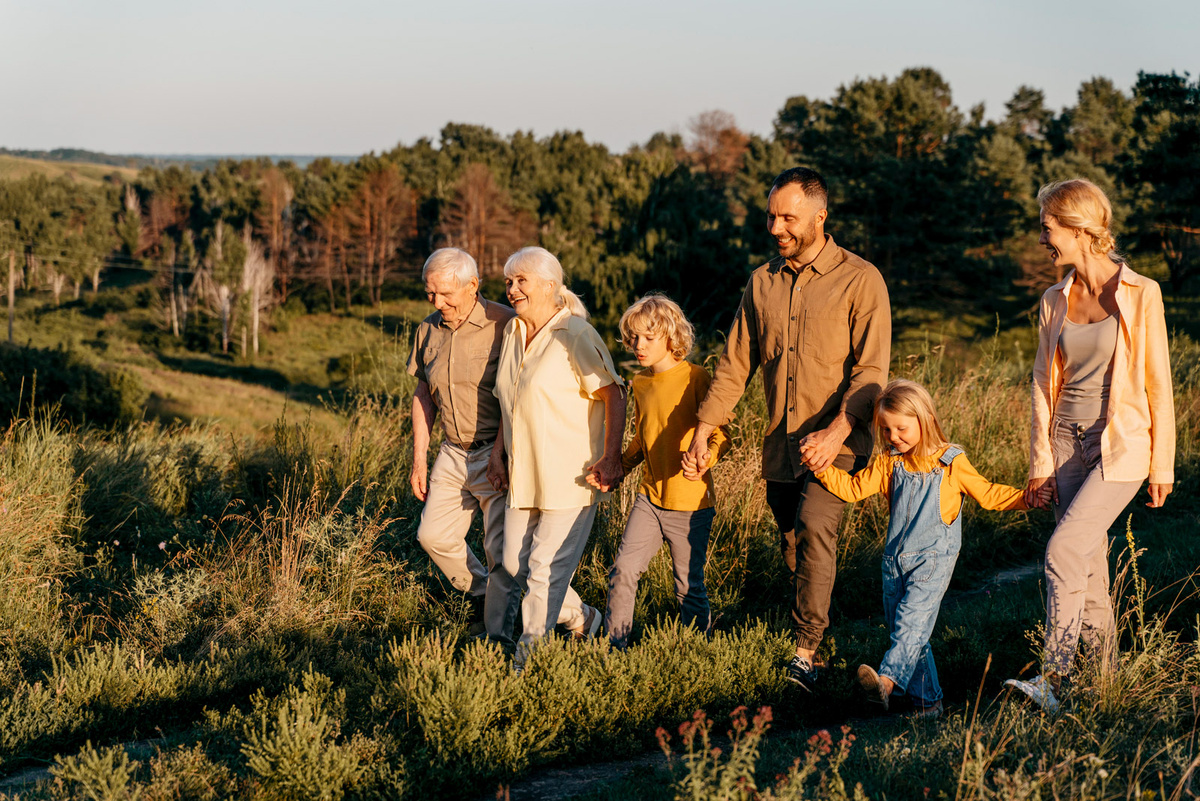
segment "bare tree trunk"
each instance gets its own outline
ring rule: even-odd
[[[101,267],[96,267],[91,274],[91,278],[92,292],[94,293],[98,292],[100,280]]]
[[[221,286],[218,290],[220,299],[219,301],[222,333],[222,350],[225,354],[229,352],[230,326],[230,300],[228,287]]]
[[[14,333],[15,298],[16,280],[16,254],[14,250],[10,250],[9,255],[8,286],[8,342],[12,344]]]
[[[259,325],[260,303],[260,293],[259,282],[256,281],[252,289],[251,306],[252,352],[257,357],[259,353]]]
[[[244,324],[241,328],[241,354],[243,359],[247,356],[247,328]]]
[[[180,337],[180,328],[178,315],[177,298],[177,291],[174,276],[172,275],[169,301],[170,307],[170,322],[173,336],[177,339]]]
[[[81,296],[82,285],[82,281],[76,279],[73,283],[74,299],[78,300]]]

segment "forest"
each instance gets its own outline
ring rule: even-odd
[[[134,267],[154,272],[161,292],[162,325],[181,339],[201,309],[220,321],[219,330],[196,346],[229,348],[232,330],[246,324],[253,340],[273,309],[291,302],[311,311],[343,311],[355,304],[375,304],[417,275],[424,258],[439,245],[459,246],[475,254],[486,277],[498,274],[508,253],[525,244],[540,244],[560,256],[571,280],[608,334],[629,301],[652,287],[677,298],[704,331],[722,328],[749,270],[770,257],[763,226],[766,190],[776,173],[793,164],[811,165],[826,175],[832,190],[829,229],[837,239],[879,266],[898,302],[918,305],[956,298],[988,310],[991,297],[1054,282],[1036,245],[1036,188],[1049,181],[1078,175],[1095,181],[1116,200],[1122,249],[1146,260],[1175,294],[1192,290],[1200,262],[1200,86],[1186,75],[1142,74],[1128,91],[1101,77],[1082,83],[1074,107],[1047,109],[1042,91],[1024,85],[1015,91],[999,120],[986,120],[983,107],[960,111],[945,80],[932,68],[915,68],[890,78],[855,79],[829,99],[789,98],[778,113],[771,136],[747,135],[722,111],[704,112],[690,121],[687,134],[661,133],[618,154],[576,132],[500,134],[481,126],[447,123],[436,142],[424,139],[348,163],[320,158],[303,168],[267,160],[222,161],[209,170],[143,167],[131,181],[117,175],[91,186],[36,176],[0,183],[0,271],[6,254],[9,292],[50,290],[56,301],[98,288],[109,267]]]

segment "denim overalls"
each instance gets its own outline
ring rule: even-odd
[[[940,493],[945,469],[963,449],[951,445],[930,472],[910,472],[899,459],[894,466],[891,481],[890,517],[882,564],[884,609],[892,644],[884,657],[879,674],[894,680],[898,691],[905,691],[919,706],[931,706],[942,698],[929,640],[961,546],[961,512],[950,525],[943,522],[940,504]]]

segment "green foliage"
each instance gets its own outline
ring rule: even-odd
[[[9,419],[30,414],[33,409],[40,411],[54,409],[54,413],[71,422],[107,426],[128,424],[141,418],[147,394],[137,375],[122,368],[99,367],[81,352],[60,347],[54,350],[0,345],[0,414]]]
[[[141,796],[140,788],[129,786],[139,763],[130,761],[124,749],[118,746],[97,752],[89,741],[78,755],[65,758],[56,757],[55,767],[50,770],[54,776],[75,787],[72,796],[91,801],[137,801]]]
[[[249,770],[261,780],[263,790],[271,796],[320,801],[340,799],[361,777],[364,770],[354,744],[340,743],[339,716],[345,716],[345,692],[334,691],[330,679],[319,674],[305,673],[301,687],[291,686],[277,699],[269,700],[259,694],[252,699],[253,710],[243,725],[244,741],[241,749]]]

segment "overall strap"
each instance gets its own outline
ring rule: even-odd
[[[964,450],[959,446],[951,444],[939,459],[940,463],[948,467],[957,456],[964,453]]]

